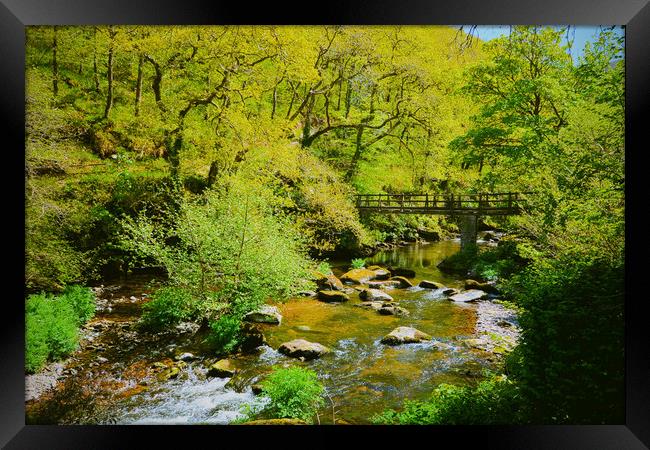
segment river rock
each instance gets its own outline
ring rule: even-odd
[[[242,352],[247,353],[252,352],[259,347],[266,344],[266,340],[265,337],[260,329],[254,325],[249,323],[244,323],[242,326],[242,330],[243,338],[241,343],[240,348]]]
[[[374,271],[363,268],[358,269],[353,269],[347,272],[341,277],[341,281],[346,283],[357,284],[363,284],[371,280],[375,280],[377,276]]]
[[[307,297],[316,297],[317,295],[317,293],[313,291],[308,291],[301,291],[297,292],[296,296]]]
[[[368,287],[374,289],[389,289],[398,288],[401,286],[402,282],[398,280],[388,280],[384,281],[376,281],[368,282]]]
[[[450,296],[448,299],[457,302],[474,302],[484,297],[488,294],[481,290],[472,289]]]
[[[498,289],[492,285],[488,283],[481,283],[477,281],[468,278],[465,282],[465,289],[476,289],[484,291],[488,293],[495,294],[499,293]]]
[[[386,280],[390,278],[391,276],[391,272],[386,269],[379,266],[374,265],[367,268],[367,269],[372,271],[375,272],[375,280]]]
[[[389,345],[396,345],[408,343],[416,343],[431,340],[431,336],[414,328],[401,326],[392,331],[381,340],[381,343]]]
[[[445,288],[442,293],[445,295],[449,296],[457,294],[461,291],[458,290],[453,288]]]
[[[402,276],[397,276],[390,278],[390,281],[395,281],[401,283],[397,287],[401,288],[405,288],[412,287],[413,285],[409,280]]]
[[[339,291],[329,290],[318,291],[318,299],[325,302],[342,302],[349,301],[350,297],[346,294]]]
[[[431,289],[441,289],[446,287],[440,283],[434,282],[435,281],[422,280],[419,284],[418,286],[422,288]]]
[[[195,355],[189,352],[186,352],[181,354],[176,357],[176,360],[183,361],[189,361],[195,359],[196,359]]]
[[[398,306],[390,305],[384,305],[377,311],[382,315],[389,315],[404,316],[409,315],[409,311],[405,309]]]
[[[392,274],[396,277],[397,276],[410,278],[414,278],[416,275],[415,271],[411,269],[401,268],[397,268],[389,267],[388,270],[390,270]]]
[[[365,289],[359,293],[359,297],[364,300],[373,301],[387,301],[391,302],[395,300],[389,295],[381,290],[377,289]]]
[[[237,371],[230,360],[226,359],[222,359],[211,365],[208,371],[207,375],[212,377],[227,378],[232,377]]]
[[[319,358],[330,351],[328,348],[318,343],[314,343],[301,339],[297,339],[284,343],[278,348],[278,352],[290,357],[309,359]]]
[[[305,421],[298,419],[283,418],[281,419],[267,419],[255,420],[247,422],[241,423],[241,425],[308,425]]]
[[[339,278],[332,274],[326,275],[320,272],[316,272],[317,277],[315,281],[317,285],[319,290],[338,290],[342,291],[346,289],[342,282]]]
[[[383,307],[383,302],[381,301],[368,301],[358,304],[354,306],[361,307],[370,308],[378,311],[379,310]]]
[[[262,394],[263,390],[263,388],[262,384],[258,383],[256,383],[251,386],[252,391],[254,395],[258,395]]]
[[[250,322],[263,323],[276,324],[280,324],[282,317],[277,307],[269,305],[263,305],[255,311],[250,312],[244,316],[244,320]]]

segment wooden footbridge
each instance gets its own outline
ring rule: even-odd
[[[510,192],[508,193],[447,194],[361,194],[356,196],[356,205],[359,211],[388,214],[429,214],[455,216],[461,216],[461,249],[465,248],[467,244],[476,242],[478,216],[502,216],[519,214],[525,206],[527,199],[533,193],[527,192]]]

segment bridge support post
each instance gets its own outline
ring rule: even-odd
[[[464,251],[467,247],[472,245],[476,245],[478,226],[478,215],[467,214],[460,217],[461,245],[461,251]]]

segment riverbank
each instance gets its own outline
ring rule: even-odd
[[[418,288],[390,288],[385,290],[408,315],[383,315],[372,309],[359,307],[364,300],[358,297],[362,286],[351,286],[350,301],[339,304],[326,303],[313,298],[295,298],[283,303],[275,303],[283,318],[279,325],[259,324],[268,343],[253,353],[231,355],[230,360],[237,373],[234,377],[215,378],[208,376],[208,367],[219,359],[202,349],[198,326],[186,323],[162,333],[145,333],[135,326],[150,292],[147,277],[129,279],[126,284],[105,286],[95,290],[98,296],[96,317],[84,327],[81,348],[53,371],[28,376],[27,414],[29,423],[227,423],[241,417],[240,408],[257,400],[251,388],[274,366],[306,366],[318,372],[339,412],[339,418],[349,423],[367,423],[371,415],[390,407],[398,407],[405,398],[425,398],[434,386],[442,382],[473,384],[481,380],[483,369],[497,368],[505,341],[513,345],[518,337],[517,316],[502,305],[486,300],[471,304],[457,304],[435,290]],[[416,276],[410,279],[415,286],[423,279],[440,282],[451,288],[462,289],[464,278],[440,272],[435,265],[439,260],[456,251],[458,243],[452,240],[429,244],[412,244],[381,253],[368,262],[412,269]],[[331,353],[317,360],[301,361],[277,352],[282,343],[298,338],[320,343],[331,349]],[[432,336],[433,341],[392,347],[379,342],[385,335],[399,326],[411,326]],[[339,276],[345,267],[334,267]]]

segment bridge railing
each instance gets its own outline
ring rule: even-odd
[[[507,193],[450,194],[357,194],[357,207],[362,210],[397,210],[407,212],[461,212],[471,212],[481,214],[509,214],[516,213],[526,201],[526,195],[533,194],[528,192],[511,192]]]

